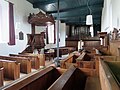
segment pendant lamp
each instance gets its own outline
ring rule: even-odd
[[[87,15],[86,18],[86,25],[92,25],[93,24],[93,20],[92,15]]]
[[[91,13],[87,15],[86,18],[86,25],[92,25],[93,24],[93,20],[91,12],[91,10],[88,4],[89,2],[89,0],[87,2],[87,6],[90,12]]]

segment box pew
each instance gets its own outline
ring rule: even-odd
[[[4,75],[3,72],[4,68],[2,67],[0,67],[0,87],[3,86]]]
[[[120,61],[120,56],[100,56],[101,59],[107,61]]]
[[[20,72],[25,73],[26,73],[26,74],[31,72],[31,61],[28,59],[23,57],[19,57],[5,56],[0,56],[0,59],[9,60],[16,61],[20,63]]]
[[[14,80],[19,78],[20,76],[20,63],[19,63],[15,61],[4,60],[0,59],[0,67],[4,67],[4,77],[10,79]]]
[[[73,66],[71,67],[57,79],[48,89],[49,90],[84,90],[86,80],[87,76],[85,75],[84,74],[84,73],[77,68]]]
[[[99,60],[99,73],[101,86],[102,90],[120,90],[120,84],[115,77],[112,71],[109,66],[109,65],[106,64],[103,60]],[[118,72],[116,73],[119,73],[119,69]]]
[[[90,61],[91,59],[91,58],[86,52],[82,52],[82,54],[75,60],[78,61]]]
[[[19,54],[20,55],[14,54],[9,54],[10,56],[21,57],[25,57],[31,60],[31,67],[35,69],[39,69],[40,64],[38,56],[31,56]]]
[[[43,70],[39,69],[35,72],[31,73],[26,76],[16,80],[12,82],[7,85],[0,88],[0,90],[3,90],[1,89],[6,90],[47,90],[47,88],[49,88],[56,79],[60,77],[61,73],[54,67],[50,66],[52,67],[48,67],[44,69]]]
[[[60,60],[60,67],[66,69],[67,67],[68,69],[67,64],[74,64],[74,66],[76,62],[75,57],[76,56],[72,53],[64,59],[62,60]]]
[[[76,61],[77,65],[77,67],[82,68],[96,69],[95,68],[95,61]]]
[[[59,77],[48,89],[49,90],[84,90],[85,88],[89,88],[88,84],[86,83],[91,82],[92,79],[95,81],[90,85],[91,89],[85,89],[88,90],[100,90],[100,86],[99,78],[97,77],[96,77],[96,76],[95,71],[91,71],[90,69],[86,69],[80,68],[81,69],[74,67],[76,66],[71,66],[68,70]],[[99,84],[99,87],[94,87],[96,86],[92,87],[92,86],[96,84],[95,83],[97,83],[98,86]],[[98,81],[96,81],[96,78],[98,79]]]
[[[62,60],[60,60],[60,64],[61,68],[65,68],[66,69],[70,67],[72,65],[79,66],[80,66],[82,62],[83,65],[81,65],[87,67],[87,66],[91,66],[91,69],[93,67],[94,69],[94,61],[88,62],[92,59],[91,58],[89,55],[88,56],[86,52],[82,52],[82,54],[80,56],[76,57],[76,55],[72,53],[73,54],[71,54],[66,58]],[[85,66],[86,63],[88,65]],[[85,64],[84,63],[85,60]],[[77,65],[77,64],[78,64],[79,65]]]

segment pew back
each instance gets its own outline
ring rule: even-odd
[[[5,56],[0,56],[0,59],[10,60],[19,62],[20,64],[20,72],[25,73],[30,73],[31,71],[31,61],[29,59],[22,57],[23,58],[19,57],[15,57]]]
[[[0,87],[3,86],[3,82],[4,78],[3,72],[4,68],[2,66],[0,69]]]
[[[63,68],[67,68],[66,64],[69,63],[73,63],[74,58],[74,54],[71,54],[64,59],[60,60],[60,67]]]
[[[20,63],[18,63],[15,61],[4,60],[0,60],[0,67],[4,67],[4,77],[7,78],[15,80],[16,79],[20,77]]]
[[[40,64],[38,56],[31,56],[25,55],[19,54],[21,55],[13,54],[9,54],[10,56],[21,57],[25,57],[29,59],[30,59],[31,63],[31,67],[35,69],[39,69]]]
[[[26,53],[20,53],[20,55],[23,54],[21,55],[33,56],[37,56],[39,58],[40,66],[42,69],[45,65],[45,54],[38,54]]]
[[[85,76],[84,73],[80,70],[77,68],[73,66],[71,67],[63,74],[47,89],[50,90],[84,90],[86,78],[86,74]]]
[[[88,53],[83,52],[82,53],[76,60],[77,61],[90,61],[91,59],[92,58],[88,55],[86,54]]]
[[[7,85],[0,88],[0,90],[3,90],[1,89],[6,90],[47,90],[48,86],[49,88],[51,84],[61,75],[57,69],[51,66],[52,67],[48,67],[43,70],[39,69],[35,72],[31,73],[24,77],[20,78],[16,80],[11,83],[10,83]]]
[[[100,60],[99,63],[99,73],[101,85],[102,90],[120,90],[120,86],[119,86],[114,78],[114,77],[110,71],[109,67],[103,62],[105,61]]]

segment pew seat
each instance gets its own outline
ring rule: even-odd
[[[4,67],[4,77],[10,79],[14,80],[19,78],[20,76],[20,63],[18,63],[15,61],[4,60],[0,59],[0,67]]]
[[[18,62],[19,64],[20,62],[20,72],[25,73],[26,73],[26,74],[31,72],[31,61],[28,59],[23,57],[19,57],[5,56],[0,56],[0,59],[8,60],[9,62],[9,60]]]

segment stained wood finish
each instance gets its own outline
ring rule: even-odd
[[[74,47],[77,51],[78,49],[78,41],[71,41],[67,40],[69,41],[66,40],[66,47]]]
[[[14,81],[13,82],[8,84],[8,85],[1,87],[0,90],[3,90],[1,89],[6,90],[47,90],[48,86],[49,88],[51,84],[61,75],[57,69],[53,67],[49,67],[43,70],[40,70],[40,69],[37,71],[33,73],[28,74],[26,77],[23,77]]]
[[[2,66],[0,69],[0,87],[3,86],[4,75],[3,72],[4,68]]]
[[[10,60],[15,61],[20,63],[20,72],[25,73],[30,73],[31,71],[31,61],[29,59],[22,57],[16,57],[4,56],[0,56],[0,59]]]
[[[88,53],[83,52],[82,53],[76,60],[77,61],[90,61],[91,59],[92,58],[88,55],[86,54]]]
[[[21,57],[25,57],[29,59],[30,59],[31,63],[31,67],[35,69],[39,69],[40,64],[38,56],[31,56],[25,55],[19,54],[21,55],[13,54],[9,54],[10,56]]]
[[[4,77],[6,78],[13,79],[14,80],[19,78],[20,76],[20,63],[18,63],[15,61],[4,60],[0,59],[0,67],[4,67]]]
[[[88,77],[86,81],[85,90],[101,90],[100,82],[98,77]]]
[[[114,77],[110,71],[109,67],[103,62],[105,61],[100,60],[99,63],[100,61],[99,68],[99,73],[101,85],[102,90],[120,90],[120,86],[119,86],[114,78]]]
[[[84,44],[83,48],[86,50],[90,51],[94,48],[100,48],[101,47],[100,42],[100,40],[84,40],[84,42],[83,40]]]
[[[96,69],[95,68],[95,61],[77,61],[76,64],[77,62],[77,67],[82,68]]]
[[[45,65],[45,54],[38,54],[26,53],[20,53],[20,54],[28,56],[37,56],[39,60],[40,66],[40,67],[44,67]]]
[[[66,63],[73,63],[74,58],[73,60],[74,54],[70,54],[69,56],[62,60],[60,60],[60,67],[63,68],[67,68],[66,65]]]
[[[85,74],[77,68],[73,66],[70,68],[56,80],[51,86],[48,90],[84,90],[86,78]]]

